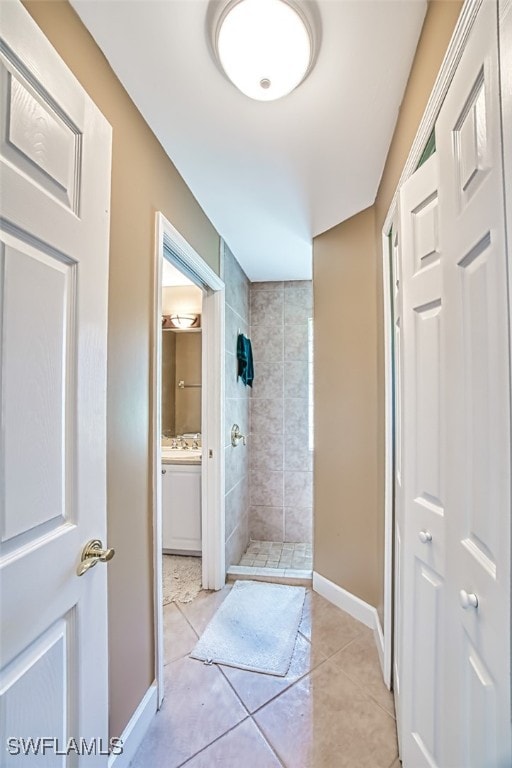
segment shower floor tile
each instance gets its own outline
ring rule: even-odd
[[[247,549],[240,561],[239,565],[247,567],[312,571],[312,545],[304,543],[289,543],[262,541],[251,540]]]

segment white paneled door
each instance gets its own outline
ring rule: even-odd
[[[403,633],[403,541],[404,519],[402,459],[402,393],[403,389],[401,339],[402,317],[402,266],[400,254],[400,234],[399,215],[397,214],[393,220],[390,242],[391,256],[390,272],[392,281],[393,333],[394,403],[394,443],[396,447],[394,474],[394,496],[395,500],[394,519],[394,630],[395,643],[393,659],[393,685],[400,755],[402,751],[401,736],[401,712],[402,708],[401,697],[401,684]]]
[[[444,361],[446,372],[446,502],[447,550],[446,577],[449,588],[446,593],[449,640],[446,657],[447,708],[450,714],[451,737],[447,743],[446,764],[473,768],[511,766],[512,758],[510,739],[510,533],[510,404],[507,269],[498,58],[498,10],[495,2],[484,2],[438,119],[437,137],[442,197],[440,209],[440,236],[443,247],[443,288],[446,299]]]
[[[106,540],[106,337],[111,148],[111,128],[19,2],[0,3],[0,175],[1,191],[0,269],[1,365],[0,557],[1,634],[0,638],[1,766],[106,766],[108,699],[106,589],[106,565],[101,563],[77,576],[83,546],[91,539]]]
[[[509,318],[498,56],[498,3],[485,0],[480,9],[436,123],[436,153],[401,187],[400,220],[402,275],[403,424],[402,429],[403,570],[402,667],[400,699],[404,768],[503,768],[512,765],[510,679],[510,501],[510,385]]]
[[[401,694],[402,723],[403,727],[402,749],[406,765],[443,767],[442,738],[444,683],[444,641],[445,501],[445,464],[443,460],[444,425],[442,420],[443,392],[442,330],[444,314],[439,226],[438,159],[435,153],[400,189],[400,203],[402,275],[403,375],[403,443],[402,473],[403,533],[402,666],[405,671]]]

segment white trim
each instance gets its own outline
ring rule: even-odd
[[[204,284],[214,291],[224,289],[224,282],[189,244],[177,229],[164,217],[162,213],[158,212],[157,217],[161,224],[161,230],[163,243],[173,250],[178,253],[183,262],[195,275],[200,283]]]
[[[392,623],[393,619],[393,547],[394,511],[393,507],[394,465],[394,426],[393,411],[394,395],[392,338],[393,340],[392,315],[392,295],[389,241],[388,235],[382,235],[383,283],[384,330],[385,402],[385,496],[384,513],[385,517],[384,544],[384,626],[387,630],[384,634],[381,627],[382,643],[382,665],[384,681],[387,687],[391,688],[393,643]]]
[[[376,608],[314,571],[313,574],[313,590],[333,604],[350,615],[354,618],[373,630],[380,624]]]
[[[161,323],[162,301],[161,290],[164,244],[179,257],[173,263],[179,268],[185,267],[200,287],[204,289],[202,315],[203,337],[202,440],[203,454],[201,479],[202,489],[202,580],[204,589],[219,589],[225,584],[224,499],[224,453],[223,449],[224,411],[224,283],[166,218],[161,212],[156,212],[155,257],[153,298],[154,314],[151,342],[152,353],[151,376],[151,390],[153,397],[151,430],[152,450],[153,536],[155,655],[155,676],[158,688],[158,709],[162,703],[164,695],[163,671],[164,661],[162,579],[162,509],[161,486]]]
[[[117,755],[111,754],[108,759],[108,768],[128,768],[128,767],[143,739],[153,718],[157,711],[157,685],[155,681],[148,689],[131,718],[120,737],[123,744],[123,752]]]
[[[422,153],[430,135],[434,129],[437,117],[465,47],[469,35],[483,0],[465,0],[418,129],[396,189],[382,229],[383,247],[383,280],[386,281],[387,239],[397,207],[399,188],[413,174],[417,167]],[[392,373],[387,356],[391,348],[391,340],[390,305],[384,304],[385,390],[385,547],[384,600],[384,678],[387,684],[391,674],[394,637],[393,632],[393,540],[394,524],[393,491],[394,481],[392,465],[394,452],[389,448],[394,442],[392,431],[393,388]],[[386,302],[386,290],[384,281],[384,302]]]
[[[206,294],[203,299],[203,389],[207,396],[202,398],[202,424],[207,426],[202,434],[207,436],[207,444],[203,441],[203,463],[201,495],[202,499],[202,584],[205,589],[219,590],[224,586],[226,577],[225,558],[225,527],[224,458],[223,431],[220,425],[224,425],[224,366],[225,291],[223,289]],[[213,451],[213,459],[208,455]]]

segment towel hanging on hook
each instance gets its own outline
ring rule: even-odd
[[[251,341],[243,333],[239,332],[237,342],[238,378],[241,378],[244,384],[252,387],[252,383],[254,378],[254,371]]]

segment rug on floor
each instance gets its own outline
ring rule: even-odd
[[[163,603],[175,602],[186,603],[191,602],[201,590],[201,586],[202,572],[201,574],[202,560],[200,557],[195,557],[172,555],[163,555]]]
[[[290,664],[302,615],[305,592],[304,587],[248,581],[236,581],[234,586],[210,622],[190,655],[200,660],[283,677],[287,674]]]

